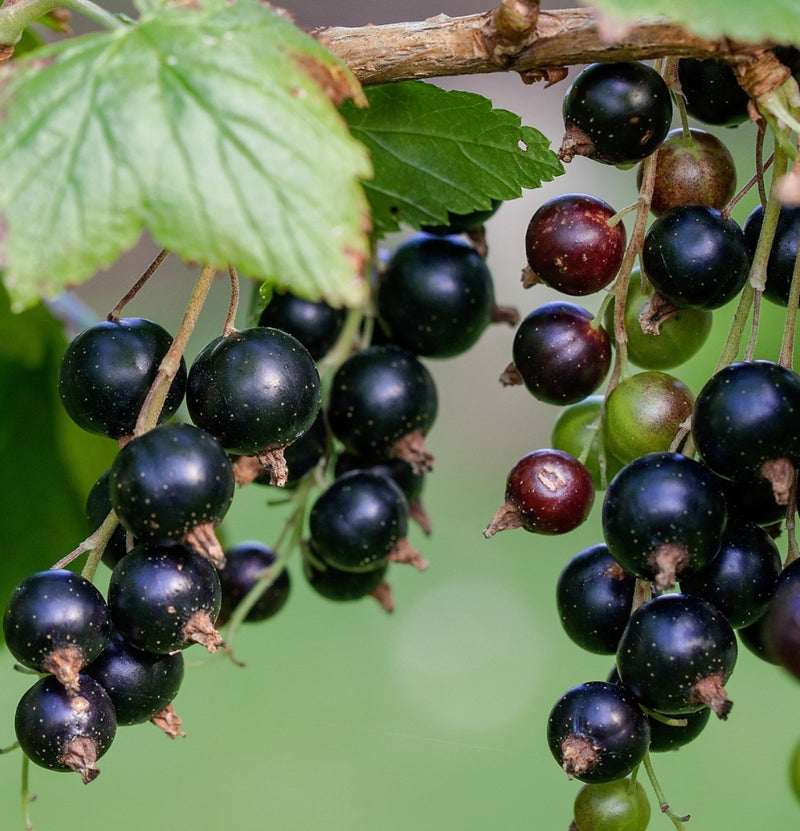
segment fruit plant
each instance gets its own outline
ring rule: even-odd
[[[589,9],[543,10],[536,0],[503,0],[484,13],[398,24],[303,29],[288,11],[254,0],[139,0],[124,14],[88,0],[7,0],[0,8],[0,314],[8,329],[0,353],[6,405],[0,413],[0,451],[12,494],[3,509],[3,640],[29,686],[18,699],[3,751],[21,758],[23,827],[32,829],[31,764],[93,783],[130,726],[153,724],[173,740],[187,735],[173,703],[206,665],[243,665],[243,630],[277,631],[302,590],[322,608],[392,612],[425,581],[438,518],[425,508],[426,489],[439,473],[436,435],[474,414],[449,410],[439,382],[491,338],[504,339],[505,358],[480,447],[461,447],[453,478],[488,493],[496,512],[481,518],[448,497],[448,508],[471,526],[487,572],[510,567],[504,540],[524,538],[541,559],[580,538],[552,587],[562,645],[608,658],[607,667],[553,692],[537,748],[549,747],[560,780],[581,782],[561,814],[578,831],[645,829],[659,813],[678,830],[689,820],[669,807],[652,755],[703,742],[709,722],[735,730],[736,667],[746,651],[765,673],[778,666],[792,685],[800,675],[800,552],[795,535],[800,437],[800,378],[793,359],[800,292],[797,209],[800,204],[800,12],[735,2],[713,12],[662,0],[600,0]],[[534,99],[550,86],[561,102],[558,136],[479,95],[430,80],[489,74],[521,77]],[[513,397],[554,418],[546,445],[525,437],[502,477],[487,483],[473,473],[503,428],[504,403]],[[503,304],[508,285],[492,270],[495,230],[522,196],[536,204],[518,230],[520,308]],[[75,309],[144,237],[159,253],[127,281],[123,298],[88,321]],[[170,263],[180,261],[196,275],[175,328],[158,319]],[[573,169],[602,168],[636,193],[629,206],[594,195]],[[256,492],[270,538],[241,540],[230,515]],[[730,128],[753,136],[738,162],[725,142]],[[326,677],[317,672],[309,683],[319,702],[327,700]],[[70,16],[86,20],[93,31],[73,36]],[[128,311],[150,295],[151,317]],[[695,389],[686,366],[705,366]]]

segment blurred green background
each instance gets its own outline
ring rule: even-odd
[[[296,560],[290,563],[293,596],[276,619],[241,630],[235,648],[244,668],[225,660],[209,661],[197,646],[184,653],[190,667],[175,705],[188,735],[172,742],[150,725],[121,728],[113,747],[100,763],[102,776],[88,788],[76,776],[31,769],[32,816],[37,831],[276,828],[285,831],[487,831],[566,831],[579,782],[569,782],[546,748],[545,726],[550,707],[569,686],[606,677],[612,660],[581,652],[560,629],[553,593],[559,571],[572,554],[601,540],[598,503],[587,524],[563,538],[541,537],[519,530],[484,539],[481,532],[503,499],[506,472],[522,454],[547,445],[558,409],[537,403],[523,388],[501,388],[497,378],[511,358],[512,328],[501,326],[491,329],[468,356],[428,364],[440,390],[440,414],[427,443],[437,458],[423,497],[435,527],[430,538],[413,526],[410,539],[432,563],[425,573],[395,566],[390,573],[397,611],[387,616],[371,598],[347,605],[323,600],[307,588]],[[797,827],[800,811],[787,782],[788,758],[800,735],[800,685],[743,649],[728,690],[735,706],[727,723],[712,721],[696,743],[653,760],[673,810],[691,814],[694,831]],[[519,282],[526,222],[545,198],[570,191],[593,192],[619,209],[635,199],[635,175],[577,158],[562,178],[501,208],[487,228],[498,302],[516,305],[522,314],[555,296],[542,286],[525,292]],[[560,104],[565,85],[524,87],[515,75],[445,80],[442,85],[479,91],[545,132],[557,147],[561,137]],[[481,11],[485,4],[415,1],[398,10],[388,3],[287,3],[302,24],[351,24]],[[276,492],[254,486],[239,492],[221,530],[227,542],[276,539],[286,509],[269,504]],[[169,261],[127,312],[155,318],[174,331],[196,273]],[[101,317],[149,262],[155,250],[146,242],[76,294]],[[19,751],[0,757],[0,829],[21,828]],[[1,652],[0,747],[13,742],[13,711],[31,678],[13,671],[9,655]],[[706,349],[678,373],[696,393],[713,368],[733,309],[716,312],[715,331]],[[190,356],[219,331],[227,305],[227,281],[218,281],[190,347]],[[741,183],[751,176],[754,129],[748,125],[721,134],[737,157]],[[766,307],[758,356],[776,358],[782,325],[780,311]],[[670,828],[647,785],[654,810],[650,828]],[[4,505],[14,491],[14,470],[5,469],[2,485]],[[48,457],[28,455],[33,470],[48,478]],[[67,552],[35,550],[36,558],[53,562]],[[741,222],[755,202],[751,195],[736,210]],[[16,540],[15,558],[31,544],[24,535]]]

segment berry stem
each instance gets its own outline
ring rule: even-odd
[[[85,539],[73,550],[51,566],[51,571],[64,568],[86,551],[91,551],[92,555],[88,558],[81,575],[92,580],[107,544],[118,524],[118,518],[112,510],[100,525],[90,536]]]
[[[108,11],[90,0],[20,0],[16,2],[6,2],[0,10],[0,44],[13,45],[18,41],[24,29],[48,13],[57,8],[73,11],[109,30],[124,28],[127,24],[119,16]]]
[[[783,564],[784,568],[800,556],[796,531],[796,523],[798,492],[798,473],[795,471],[787,503],[785,525],[788,543],[787,546],[787,554]]]
[[[138,293],[141,289],[167,257],[169,253],[167,249],[162,249],[138,280],[118,302],[111,311],[107,314],[107,320],[113,322],[119,321],[122,312],[124,308]]]
[[[668,802],[655,774],[649,752],[644,755],[643,763],[649,779],[657,798],[662,812],[668,816],[676,829],[685,829],[684,822],[689,821],[689,815],[678,816],[671,810]]]
[[[155,379],[149,391],[138,417],[134,432],[135,437],[144,433],[156,425],[168,393],[170,385],[180,366],[180,361],[196,323],[215,276],[216,270],[212,265],[205,265],[202,269],[194,288],[181,323],[170,348],[162,360]]]
[[[27,755],[23,754],[22,762],[21,781],[21,801],[24,825],[25,831],[33,831],[33,826],[30,814],[30,805],[33,800],[30,794],[29,785],[29,777],[30,763]]]
[[[231,297],[228,310],[223,328],[223,336],[229,336],[235,332],[235,320],[238,308],[240,297],[240,284],[238,272],[235,266],[232,264],[228,266],[231,288]]]
[[[793,364],[793,358],[798,309],[800,302],[800,249],[794,263],[786,312],[779,362],[783,366],[791,368]]]

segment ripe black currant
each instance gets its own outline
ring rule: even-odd
[[[655,582],[659,589],[671,588],[685,570],[702,568],[716,553],[721,535],[727,520],[727,506],[723,491],[714,475],[701,463],[680,454],[668,452],[655,452],[636,458],[620,470],[607,488],[602,511],[603,533],[611,555],[628,571],[638,576]]]
[[[58,388],[62,403],[70,417],[84,430],[117,438],[132,434],[141,408],[157,373],[160,363],[172,344],[172,337],[158,323],[142,318],[124,318],[117,321],[104,321],[83,331],[67,346],[60,366]],[[163,421],[172,416],[183,400],[186,383],[186,367],[182,358],[180,368],[172,383],[159,419]]]
[[[232,501],[235,485],[232,465],[223,447],[206,431],[188,424],[170,423],[155,428],[134,439],[121,449],[111,467],[109,482],[111,503],[121,522],[139,540],[180,540],[199,528],[217,525],[226,513]],[[217,547],[213,545],[209,555],[215,556]]]
[[[622,682],[643,706],[664,714],[683,714],[709,707],[722,719],[726,718],[732,706],[724,687],[734,669],[737,656],[737,643],[734,631],[721,612],[705,600],[689,595],[672,593],[658,596],[642,605],[633,612],[620,640],[617,653],[617,666]]]
[[[776,502],[786,505],[800,453],[800,375],[790,369],[769,361],[757,360],[738,362],[725,367],[709,379],[698,394],[692,419],[692,432],[699,454],[706,465],[720,476],[744,483],[765,478],[772,482]]]
[[[700,205],[683,205],[671,209],[654,220],[645,236],[642,252],[642,261],[645,274],[658,292],[679,307],[712,310],[723,306],[739,293],[746,282],[750,265],[750,258],[742,230],[736,222],[716,209]]]
[[[791,281],[798,250],[798,240],[800,236],[800,207],[782,207],[779,213],[777,225],[766,269],[766,281],[762,295],[774,303],[785,307],[788,303]],[[763,222],[763,207],[759,205],[750,212],[742,228],[751,258],[755,253]]]
[[[409,547],[406,538],[408,523],[408,505],[400,488],[387,476],[365,470],[355,470],[341,475],[319,496],[312,506],[309,516],[310,541],[314,551],[323,562],[341,570],[358,572],[373,569],[388,562],[389,558],[402,558]]]
[[[627,572],[611,557],[606,546],[601,543],[584,550],[572,557],[561,571],[556,585],[556,602],[562,625],[570,638],[583,649],[598,654],[615,654],[621,634],[624,629],[631,611],[636,582],[636,578]]]
[[[565,294],[576,296],[592,294],[603,288],[613,280],[621,264],[626,244],[625,226],[620,221],[611,226],[609,222],[616,212],[609,204],[598,198],[584,194],[566,194],[549,200],[537,209],[528,224],[525,240],[526,255],[529,267],[541,282]]]
[[[116,734],[117,722],[113,704],[103,687],[93,679],[81,674],[78,678],[76,694],[70,695],[53,676],[45,677],[36,682],[20,699],[15,713],[15,731],[21,748],[28,758],[39,766],[56,771],[74,771],[79,773],[84,783],[92,782],[100,772],[95,763],[109,748]]]
[[[438,405],[437,391],[431,374],[414,354],[396,345],[387,344],[367,348],[352,356],[339,367],[332,381],[327,412],[329,427],[336,438],[352,453],[371,458],[403,458],[419,471],[432,469],[432,457],[425,448],[423,439],[435,421]]]
[[[450,357],[463,353],[475,344],[491,321],[495,303],[493,280],[485,261],[470,244],[460,238],[419,235],[404,242],[394,250],[379,281],[376,296],[377,314],[388,340],[422,356],[441,358]]]
[[[324,301],[312,301],[288,292],[279,292],[275,291],[259,316],[258,327],[270,327],[288,333],[298,340],[308,351],[315,361],[323,358],[335,343],[343,327],[346,316],[346,309],[333,307]]]
[[[376,595],[382,588],[387,589],[386,576],[389,566],[388,561],[368,571],[355,572],[342,570],[323,562],[315,553],[312,545],[309,557],[304,558],[303,571],[310,587],[318,594],[326,599],[338,602],[351,602],[370,595]],[[382,602],[382,598],[376,597]]]
[[[779,578],[773,596],[770,600],[763,619],[761,636],[764,649],[769,660],[783,667],[796,678],[800,680],[800,560],[796,559],[785,568]]]
[[[601,681],[592,681],[574,687],[566,692],[552,708],[547,725],[547,738],[552,754],[570,777],[589,783],[609,782],[628,775],[642,760],[649,746],[650,730],[647,719],[633,695],[622,685]]]
[[[540,449],[526,454],[514,464],[506,480],[505,501],[484,531],[484,536],[488,538],[497,532],[521,527],[530,532],[544,534],[562,534],[571,531],[586,520],[594,503],[595,489],[591,475],[583,464],[567,453],[553,449]]]
[[[86,579],[67,570],[48,570],[32,574],[23,579],[13,591],[3,617],[3,631],[9,651],[23,665],[39,672],[52,673],[64,686],[69,694],[76,694],[78,685],[78,673],[101,652],[110,632],[110,620],[105,600],[95,586]]]
[[[746,523],[737,518],[730,518],[723,533],[717,553],[703,569],[682,574],[680,581],[681,592],[704,598],[722,612],[732,627],[739,628],[753,623],[763,614],[772,595],[781,569],[781,559],[777,546],[770,535],[762,528],[752,523]]]
[[[283,331],[268,327],[254,327],[217,338],[202,349],[190,367],[187,385],[187,406],[193,422],[213,435],[228,451],[248,456],[279,450],[290,444],[310,428],[320,409],[321,396],[319,375],[314,360],[299,340]]]
[[[672,102],[668,86],[657,72],[645,64],[637,62],[593,63],[580,72],[565,95],[563,103],[563,115],[566,131],[560,154],[565,161],[570,161],[574,155],[583,155],[604,163],[618,165],[631,165],[645,158],[657,149],[668,133],[672,117]]]
[[[221,605],[221,588],[217,572],[210,562],[187,546],[140,543],[112,570],[108,591],[108,605],[113,625],[125,639],[138,649],[159,654],[166,654],[182,650],[195,643],[200,643],[210,652],[216,651],[223,641],[214,627]]]
[[[219,574],[222,594],[221,608],[217,622],[218,627],[227,622],[236,608],[267,570],[275,566],[277,558],[273,550],[260,542],[253,540],[243,542],[227,548],[225,552],[226,564]],[[285,604],[289,596],[291,585],[289,571],[282,569],[246,614],[244,620],[248,622],[262,621],[274,616]]]
[[[738,82],[732,68],[724,62],[712,59],[681,58],[678,62],[678,77],[688,113],[698,120],[708,124],[723,126],[734,126],[747,120],[749,98]]]
[[[118,725],[132,725],[147,721],[163,711],[172,701],[179,691],[184,675],[183,653],[157,654],[140,651],[115,631],[109,639],[100,655],[85,668],[84,673],[99,683],[108,694],[114,707]]]
[[[575,403],[592,394],[606,377],[611,364],[611,343],[607,332],[586,308],[568,302],[552,301],[532,310],[520,323],[514,338],[512,350],[513,364],[501,377],[501,383],[514,383],[518,375],[530,393],[539,400],[552,404],[563,405]]]

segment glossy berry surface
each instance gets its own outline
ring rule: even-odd
[[[556,603],[563,628],[574,643],[590,652],[598,654],[615,654],[621,634],[625,627],[632,607],[636,578],[627,572],[611,557],[606,546],[599,544],[586,549],[573,556],[564,567],[559,575],[556,587]]]
[[[739,293],[746,282],[750,265],[750,259],[742,230],[734,219],[724,217],[717,209],[696,205],[685,205],[671,209],[656,219],[646,233],[642,251],[642,260],[644,271],[656,290],[679,307],[712,310],[725,305]]]
[[[210,434],[189,424],[171,423],[156,428],[134,439],[121,449],[111,467],[109,482],[111,503],[121,522],[138,539],[180,539],[196,526],[207,523],[217,524],[227,512],[232,500],[235,486],[232,466],[224,449]]]
[[[226,564],[219,574],[222,594],[221,609],[216,624],[220,626],[227,622],[237,607],[267,570],[275,566],[277,558],[273,550],[260,542],[251,540],[228,547],[225,552]],[[276,614],[282,609],[289,597],[291,586],[290,574],[286,569],[282,569],[250,609],[244,619],[247,623],[265,620]]]
[[[192,421],[215,437],[228,451],[246,456],[289,445],[310,428],[319,411],[321,400],[320,381],[315,362],[307,349],[291,334],[269,327],[253,327],[212,340],[196,357],[189,370],[186,400]]]
[[[279,292],[275,291],[259,316],[258,327],[268,327],[280,330],[296,338],[308,351],[315,361],[323,358],[333,346],[342,330],[346,316],[346,309],[336,308],[323,301],[311,301],[288,292]]]
[[[772,302],[785,307],[788,303],[794,264],[797,257],[800,234],[800,207],[782,207],[779,213],[777,225],[767,265],[763,296]],[[752,258],[755,253],[763,222],[763,208],[759,205],[751,211],[744,223],[743,230],[748,249]]]
[[[118,725],[130,725],[145,722],[166,708],[178,694],[184,675],[184,662],[182,653],[166,654],[156,654],[142,651],[134,647],[117,633],[113,633],[100,655],[85,668],[85,674],[99,683],[108,694],[114,707]]]
[[[781,666],[796,678],[800,680],[800,560],[794,560],[781,574],[763,619],[761,635],[764,649],[768,660]]]
[[[716,553],[721,535],[727,520],[727,505],[724,494],[715,477],[701,463],[680,454],[668,452],[656,452],[639,457],[622,468],[607,489],[602,510],[602,523],[604,538],[611,554],[626,570],[640,577],[655,581],[659,588],[670,588],[685,570],[702,568]]]
[[[708,706],[721,718],[726,718],[731,706],[724,687],[734,669],[737,657],[737,641],[732,627],[716,608],[702,599],[688,595],[672,593],[659,596],[645,603],[633,612],[620,641],[617,653],[617,667],[621,680],[641,704],[660,713],[677,714],[693,712]]]
[[[659,74],[649,66],[639,62],[593,63],[580,72],[565,95],[562,108],[567,135],[561,153],[563,159],[568,160],[576,153],[607,164],[631,165],[645,158],[657,149],[669,131],[672,115],[672,104],[669,89]]]
[[[32,762],[47,769],[57,771],[74,771],[80,774],[84,784],[92,781],[99,773],[95,763],[109,748],[115,737],[117,725],[115,710],[109,696],[100,684],[93,679],[81,675],[76,695],[69,695],[61,684],[52,676],[43,677],[24,693],[17,706],[15,716],[15,730],[21,749]]]
[[[611,341],[606,331],[585,308],[569,302],[552,301],[533,310],[519,324],[512,346],[513,362],[527,389],[536,398],[547,403],[562,405],[575,403],[595,392],[607,375],[611,361]]]
[[[643,282],[641,272],[638,267],[632,271],[627,293],[624,314],[624,325],[629,361],[644,369],[666,370],[678,367],[697,354],[708,339],[713,321],[713,313],[709,310],[672,307],[665,311],[660,308],[652,286]],[[604,325],[609,334],[614,332],[614,300],[609,305],[604,318]]]
[[[221,588],[217,572],[210,562],[186,546],[139,543],[112,571],[108,591],[108,604],[114,628],[130,643],[138,649],[159,654],[178,652],[209,635],[215,648],[219,645],[213,625],[219,613],[221,602]]]
[[[470,244],[460,238],[419,235],[400,244],[393,252],[378,283],[376,300],[379,322],[389,340],[421,356],[441,358],[450,357],[463,353],[476,343],[491,321],[495,302],[493,280],[485,261]]]
[[[607,397],[601,421],[603,440],[608,451],[625,464],[647,453],[668,450],[683,424],[692,414],[694,398],[688,386],[673,375],[660,371],[650,370],[629,376],[618,383]]]
[[[55,673],[69,684],[75,679],[71,675],[63,676],[62,662],[67,661],[75,673],[101,652],[110,631],[109,613],[104,599],[95,586],[83,577],[67,570],[50,570],[33,573],[23,579],[12,592],[3,619],[3,632],[8,649],[20,664],[40,672]]]
[[[587,783],[609,782],[624,777],[641,762],[647,750],[650,738],[649,724],[636,699],[621,685],[598,681],[591,681],[571,688],[555,704],[548,719],[547,740],[552,754],[568,775]]]
[[[720,476],[742,482],[759,479],[769,471],[763,466],[770,461],[788,459],[795,467],[800,456],[800,376],[791,369],[769,361],[757,360],[730,364],[712,376],[698,393],[692,421],[692,432],[699,453],[706,465]]]
[[[528,453],[516,462],[507,476],[505,494],[505,504],[498,513],[505,514],[510,512],[515,522],[529,532],[552,535],[567,533],[582,524],[587,518],[594,502],[595,490],[591,476],[583,464],[565,452],[553,449],[542,449]],[[504,527],[495,527],[495,520],[483,533],[488,536]]]
[[[683,713],[677,721],[685,721],[685,724],[670,724],[654,716],[648,716],[651,732],[650,752],[665,752],[674,750],[692,742],[701,734],[708,723],[712,712],[707,706],[701,709],[690,713]]]
[[[738,82],[732,68],[726,62],[709,59],[681,58],[678,62],[678,77],[688,113],[698,120],[708,124],[723,126],[734,126],[748,120],[748,97]]]
[[[722,535],[717,553],[703,569],[683,575],[680,581],[681,592],[697,596],[709,602],[717,608],[735,629],[752,624],[763,615],[772,596],[781,570],[781,558],[777,545],[769,534],[760,526],[731,517]]]
[[[382,345],[367,348],[345,361],[336,372],[332,381],[327,412],[329,426],[334,436],[340,440],[347,450],[358,455],[376,458],[389,458],[397,455],[397,442],[415,433],[424,436],[432,426],[436,418],[438,407],[438,395],[433,378],[428,370],[414,354],[396,345]]]
[[[541,282],[567,295],[577,296],[595,293],[610,283],[615,277],[623,258],[626,242],[625,226],[620,222],[610,226],[609,221],[615,214],[614,209],[603,200],[586,194],[566,194],[549,200],[536,210],[527,226],[525,244],[528,265]]]
[[[371,594],[384,582],[389,566],[387,561],[369,570],[357,572],[342,570],[314,558],[305,558],[303,566],[304,574],[312,590],[317,594],[331,601],[346,603],[361,599]]]
[[[587,784],[583,786],[576,796],[573,809],[575,824],[579,831],[645,831],[649,823],[651,811],[649,802],[644,788],[639,782],[632,782],[628,777],[605,783]]]
[[[391,480],[381,474],[362,470],[357,470],[340,475],[314,502],[309,517],[309,528],[312,547],[320,559],[338,569],[345,571],[360,571],[369,570],[385,563],[397,544],[406,537],[408,525],[408,505],[400,488]]]
[[[655,183],[650,206],[652,214],[659,216],[672,208],[682,205],[691,204],[707,206],[720,210],[724,209],[736,192],[736,169],[733,157],[721,140],[711,133],[694,128],[690,128],[688,139],[681,127],[671,131],[659,149],[656,159]],[[637,185],[642,186],[642,167],[637,172]]]
[[[81,332],[66,348],[59,370],[58,391],[65,409],[72,419],[85,430],[117,438],[132,434],[140,410],[157,373],[161,361],[172,344],[172,336],[157,323],[143,318],[123,318],[116,322],[104,321]],[[186,383],[186,367],[182,358],[179,370],[172,383],[160,416],[161,422],[173,415],[183,400]]]

